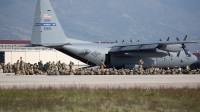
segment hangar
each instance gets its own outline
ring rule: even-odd
[[[29,63],[33,64],[39,62],[41,59],[43,63],[45,63],[50,61],[53,62],[54,60],[55,64],[57,61],[65,62],[67,65],[70,61],[74,62],[74,64],[75,66],[80,67],[87,66],[87,64],[83,63],[80,61],[71,57],[56,50],[52,48],[38,47],[23,47],[26,45],[30,44],[30,41],[28,40],[0,40],[0,63],[6,63],[10,62],[12,64],[14,63],[22,57],[23,61],[24,61],[27,63]]]

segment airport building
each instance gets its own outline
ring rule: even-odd
[[[57,61],[65,62],[67,65],[70,61],[74,62],[74,65],[78,67],[81,66],[79,67],[87,66],[87,64],[83,63],[80,61],[71,57],[56,50],[52,48],[40,47],[23,47],[26,45],[30,44],[30,41],[26,40],[0,40],[0,63],[6,63],[10,62],[11,64],[16,63],[22,56],[23,61],[27,62],[25,63],[29,63],[33,64],[39,62],[41,59],[43,63],[45,63],[50,61],[53,62],[54,60],[55,64]]]

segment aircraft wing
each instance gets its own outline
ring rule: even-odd
[[[148,50],[155,50],[157,48],[166,51],[177,52],[181,50],[182,50],[184,44],[193,43],[199,43],[196,41],[177,41],[173,42],[167,41],[163,41],[165,42],[141,42],[127,43],[123,43],[117,44],[111,48],[112,49],[108,52],[116,52],[114,53],[123,52],[135,51]]]
[[[112,47],[110,51],[108,52],[117,52],[130,51],[134,51],[145,50],[149,50],[154,49],[159,45],[157,44],[139,44],[137,45],[132,45],[120,46],[116,46]]]

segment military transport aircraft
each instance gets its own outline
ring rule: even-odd
[[[58,19],[51,4],[49,0],[38,0],[37,2],[34,21],[33,26],[31,42],[31,46],[41,46],[53,48],[68,55],[81,61],[87,64],[96,66],[100,64],[103,59],[107,67],[124,68],[132,68],[137,67],[140,59],[144,61],[143,67],[160,67],[164,68],[171,67],[180,67],[189,65],[193,63],[197,62],[197,57],[187,50],[185,44],[190,43],[197,43],[197,41],[186,41],[187,35],[182,42],[177,37],[177,41],[169,41],[169,37],[166,41],[150,42],[136,42],[122,43],[106,44],[102,44],[74,39],[66,37]]]

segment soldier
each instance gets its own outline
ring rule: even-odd
[[[114,75],[119,75],[117,70],[115,68],[114,73]]]
[[[15,74],[18,74],[19,76],[20,72],[20,63],[18,59],[16,65],[16,70]]]
[[[7,73],[8,72],[7,67],[7,65],[3,63],[3,73]]]
[[[94,71],[91,69],[89,74],[92,75],[94,75]]]
[[[181,70],[178,70],[178,74],[181,75],[182,75],[182,74]]]
[[[25,63],[22,59],[22,57],[20,57],[20,70],[22,75],[25,75],[25,68],[24,70],[25,66]]]
[[[81,69],[81,75],[85,75],[85,71]]]
[[[144,63],[142,59],[140,59],[139,62],[139,68],[143,69],[143,65]]]
[[[69,67],[70,71],[72,71],[72,66],[75,64],[71,61],[70,60]]]
[[[39,70],[42,70],[43,72],[43,68],[44,66],[41,59],[39,63],[38,61]]]
[[[29,75],[34,75],[33,66],[31,66],[29,70]]]
[[[134,75],[138,75],[139,72],[137,67],[136,69],[135,67],[134,71]]]
[[[197,74],[200,74],[200,68],[198,69],[197,70]]]
[[[61,60],[57,61],[56,65],[59,71],[63,69],[62,68],[60,61]]]
[[[62,69],[66,70],[67,69],[66,65],[67,64],[63,62],[62,65]]]
[[[190,70],[188,71],[191,76],[192,74],[192,70]]]
[[[111,67],[109,70],[109,74],[112,75],[114,74],[114,68],[112,69]]]
[[[105,72],[105,75],[109,75],[109,71],[107,69]]]
[[[161,71],[162,76],[163,75],[165,75],[165,70],[163,68]]]
[[[138,68],[138,71],[140,75],[143,75],[143,68],[139,67],[141,68]]]
[[[157,75],[160,75],[161,73],[162,68],[161,68],[157,70]]]
[[[133,75],[133,70],[130,70],[129,75]]]
[[[123,67],[121,70],[121,75],[126,75],[126,73]]]
[[[73,71],[70,71],[69,75],[74,75]]]
[[[2,69],[2,64],[0,62],[0,72]]]
[[[171,73],[174,75],[176,74],[176,70],[174,68]]]
[[[153,75],[157,75],[157,70],[155,68],[153,71]]]
[[[152,72],[154,72],[154,68],[152,66],[150,69],[150,75],[151,75],[155,74]]]
[[[170,75],[171,73],[171,71],[168,67],[168,70],[166,70],[166,74]]]
[[[100,67],[101,70],[105,69],[103,68],[107,66],[105,65],[103,60],[101,60]]]
[[[101,75],[101,70],[99,68],[97,71],[97,75]]]
[[[56,65],[54,61],[53,60],[52,66],[52,70],[56,70]]]

